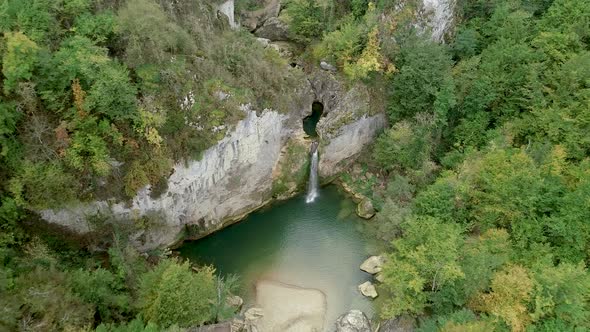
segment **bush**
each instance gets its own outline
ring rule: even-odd
[[[320,37],[326,26],[323,10],[316,0],[293,0],[288,5],[286,10],[291,20],[289,26],[292,33],[297,36],[303,41],[308,41],[313,38]]]
[[[188,327],[194,325],[199,325],[215,319],[212,309],[212,304],[216,299],[215,282],[213,274],[214,270],[207,267],[193,272],[188,262],[181,263],[173,259],[162,261],[153,271],[148,272],[142,277],[139,288],[139,300],[141,312],[146,320],[157,324],[165,328],[176,323],[182,327]]]

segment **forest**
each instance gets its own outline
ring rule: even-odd
[[[585,331],[590,329],[590,127],[590,3],[586,0],[457,0],[458,25],[444,43],[435,42],[412,22],[414,3],[383,0],[289,0],[284,6],[290,32],[302,51],[300,58],[310,64],[326,58],[349,85],[357,82],[384,89],[389,125],[358,160],[384,183],[363,188],[378,211],[369,231],[389,252],[377,311],[382,320],[405,316],[417,319],[417,331]],[[288,105],[298,73],[278,70],[289,63],[275,52],[254,45],[249,31],[231,31],[225,22],[216,19],[204,1],[108,0],[0,0],[0,331],[180,331],[188,327],[227,320],[236,312],[224,299],[239,290],[239,277],[217,275],[213,266],[193,266],[162,249],[141,254],[128,243],[126,227],[110,223],[100,238],[77,238],[39,224],[35,211],[104,198],[128,200],[149,183],[161,194],[174,164],[201,157],[204,150],[218,142],[242,116],[238,105],[248,100],[261,108]],[[217,90],[233,94],[233,106],[218,102]],[[257,0],[236,0],[236,8],[257,8]],[[183,98],[195,99],[193,107],[183,107]]]

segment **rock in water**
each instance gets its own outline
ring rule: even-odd
[[[371,328],[370,323],[368,319],[364,313],[358,310],[352,310],[347,313],[339,317],[335,324],[336,326],[336,332],[371,332]]]
[[[378,295],[374,285],[369,281],[366,282],[358,286],[359,291],[365,296],[368,297],[375,299]]]
[[[320,68],[327,71],[335,72],[337,71],[336,67],[324,61],[321,61],[320,64]]]
[[[365,197],[357,206],[357,215],[361,217],[361,218],[368,219],[372,218],[375,214],[375,210],[370,200],[366,198]]]
[[[382,256],[372,256],[367,259],[361,264],[360,269],[366,272],[372,274],[380,273],[385,262],[385,258]]]
[[[255,327],[261,332],[275,332],[323,331],[324,322],[327,308],[325,295],[320,291],[315,289],[303,288],[278,282],[266,280],[261,280],[256,283],[256,301],[258,306],[264,310],[264,316],[260,320],[256,322]]]

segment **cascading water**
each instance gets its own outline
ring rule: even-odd
[[[312,203],[318,196],[318,174],[317,176],[319,159],[318,154],[318,142],[313,142],[311,146],[311,153],[312,155],[311,159],[310,174],[308,186],[308,192],[306,198],[306,203]]]

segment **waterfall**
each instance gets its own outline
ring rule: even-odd
[[[313,142],[311,146],[311,152],[312,156],[311,159],[310,174],[308,186],[308,192],[306,198],[306,203],[312,203],[318,196],[318,164],[319,160],[318,153],[318,142]]]

